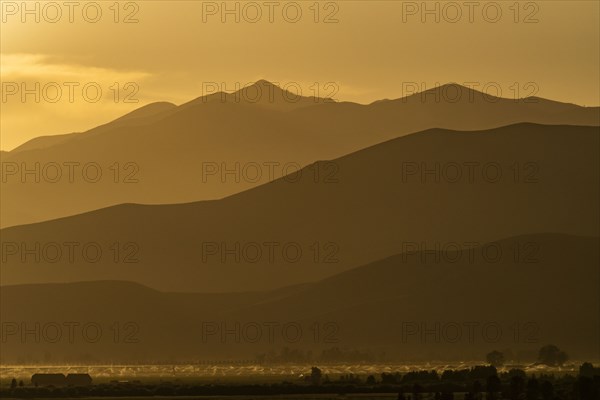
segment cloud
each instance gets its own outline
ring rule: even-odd
[[[0,69],[2,113],[0,146],[3,150],[13,148],[27,140],[39,135],[83,131],[111,120],[147,103],[148,99],[144,95],[144,84],[154,76],[150,73],[138,70],[123,70],[82,65],[64,61],[59,57],[42,54],[22,53],[0,53]]]
[[[138,82],[151,76],[148,72],[135,70],[131,71],[124,71],[106,68],[93,67],[67,63],[57,62],[55,58],[42,54],[14,53],[0,53],[0,78],[4,81],[30,81],[51,82],[56,81],[79,82]]]

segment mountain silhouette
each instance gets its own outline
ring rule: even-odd
[[[166,205],[146,205],[124,204],[51,221],[8,228],[0,230],[5,248],[0,272],[2,285],[97,280],[120,280],[136,282],[159,290],[185,292],[222,292],[275,289],[279,287],[315,281],[400,252],[409,243],[433,249],[439,244],[476,242],[483,243],[503,237],[540,232],[550,232],[587,236],[599,236],[598,218],[599,138],[597,127],[557,126],[518,124],[489,130],[464,132],[434,129],[394,139],[331,161],[321,161],[305,167],[302,171],[220,200]],[[82,259],[82,251],[88,245],[101,250],[97,260]],[[65,243],[79,243],[74,260],[69,259]],[[56,256],[52,243],[58,244],[61,256]]]
[[[305,107],[326,103],[334,102],[334,100],[329,98],[321,98],[314,96],[306,96],[302,95],[302,88],[293,84],[289,91],[269,81],[262,79],[252,84],[239,89],[233,92],[229,93],[221,91],[197,98],[180,106],[181,109],[208,103],[233,103],[249,105],[276,111],[290,111]]]
[[[375,354],[384,353],[393,360],[478,360],[492,347],[535,353],[543,343],[554,343],[567,350],[573,359],[584,359],[597,350],[598,326],[598,238],[544,233],[506,238],[479,247],[447,252],[420,252],[396,254],[314,283],[262,292],[214,293],[177,293],[161,292],[130,282],[107,281],[30,285],[3,286],[0,291],[0,316],[3,324],[13,321],[37,321],[42,325],[72,321],[91,321],[107,329],[116,322],[134,322],[136,327],[121,331],[121,341],[113,342],[114,326],[98,343],[87,343],[78,336],[75,342],[21,341],[18,335],[7,336],[0,353],[4,363],[14,362],[25,354],[51,354],[55,361],[74,360],[84,354],[99,362],[175,360],[190,361],[213,359],[252,359],[259,354],[279,351],[284,347],[311,350],[316,356],[324,348],[358,349]],[[282,341],[280,327],[288,323],[294,323],[304,328],[304,335],[296,342]],[[264,336],[253,342],[235,336],[236,322],[240,327],[260,325]],[[220,327],[223,322],[232,332],[223,342],[219,333],[203,338],[203,324]],[[492,244],[505,250],[504,256],[491,263],[482,249]],[[537,251],[524,257],[514,257],[512,251],[524,243],[535,243]],[[265,323],[275,326],[275,340],[269,343]],[[420,331],[422,323],[430,332],[422,339]],[[120,343],[131,333],[137,342]],[[325,329],[315,336],[315,324]]]
[[[333,159],[394,138],[432,128],[460,130],[482,130],[523,122],[588,126],[600,126],[600,109],[583,107],[536,98],[518,99],[497,98],[456,84],[447,85],[398,99],[380,101],[367,105],[297,95],[290,86],[287,91],[267,81],[260,81],[234,93],[211,93],[178,106],[168,103],[153,103],[86,132],[35,138],[12,151],[0,154],[3,165],[13,167],[16,172],[4,175],[2,180],[0,224],[5,227],[37,222],[80,213],[122,203],[165,204],[219,199],[260,185],[319,160]],[[35,170],[37,164],[38,171],[37,183],[35,174],[21,175],[25,170]],[[68,165],[76,165],[72,181]],[[214,173],[205,173],[208,164]],[[85,181],[89,174],[94,182]],[[96,170],[101,173],[96,182]],[[55,179],[59,167],[60,178]],[[259,89],[263,95],[256,98]]]

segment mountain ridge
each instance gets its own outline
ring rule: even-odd
[[[479,359],[493,348],[536,352],[543,343],[554,343],[574,357],[589,357],[597,343],[598,327],[593,317],[597,312],[599,238],[547,233],[536,233],[487,243],[476,250],[495,242],[505,249],[523,241],[540,244],[535,262],[515,259],[510,255],[490,263],[479,250],[471,262],[453,262],[443,256],[437,262],[431,252],[417,252],[405,261],[400,254],[365,264],[349,271],[299,288],[282,288],[275,292],[218,294],[210,293],[172,293],[157,291],[135,283],[114,281],[0,287],[2,323],[16,323],[20,321],[60,324],[64,321],[89,321],[93,310],[93,322],[105,328],[117,321],[135,323],[138,341],[127,346],[116,344],[107,338],[97,343],[78,343],[19,342],[13,335],[1,344],[3,363],[27,352],[49,352],[71,357],[89,354],[99,361],[136,359],[151,362],[167,358],[175,360],[226,359],[234,354],[239,358],[253,358],[262,353],[280,351],[284,346],[317,352],[327,348],[358,349],[375,355],[383,351],[393,360],[425,359],[433,352],[440,359],[456,360]],[[441,341],[419,341],[420,323],[433,330],[436,325],[457,327],[470,321],[480,321],[478,325],[472,325],[475,341],[468,341],[465,332],[456,340],[448,340],[440,330]],[[267,323],[274,327],[278,340],[234,340],[233,333],[222,342],[218,330],[224,324],[233,332],[235,326],[262,326]],[[300,340],[293,343],[281,341],[278,328],[292,323],[307,330]],[[484,340],[479,331],[487,324],[501,327],[505,334],[495,341]],[[523,332],[516,342],[511,327],[518,321]],[[217,328],[217,332],[204,340],[206,323]],[[318,341],[312,340],[315,323],[323,330]],[[586,304],[586,308],[577,314],[568,311]],[[406,334],[407,324],[418,333]],[[428,257],[429,262],[422,263],[418,257]],[[335,342],[323,341],[325,337],[334,338]],[[505,297],[506,290],[510,290],[510,298]],[[544,287],[538,285],[543,277]]]
[[[598,235],[599,191],[588,183],[599,179],[600,160],[597,151],[600,140],[596,127],[552,126],[529,124],[520,124],[484,131],[459,133],[438,129],[400,137],[333,160],[310,164],[298,174],[300,179],[280,178],[219,200],[160,205],[125,204],[60,219],[1,229],[3,241],[16,243],[87,242],[100,244],[107,254],[98,264],[79,269],[64,259],[57,263],[42,262],[33,267],[33,259],[21,264],[14,255],[0,269],[3,284],[102,279],[136,280],[148,286],[169,291],[209,290],[213,291],[262,290],[313,281],[398,252],[404,242],[486,241],[496,237],[547,231],[583,235]],[[419,172],[406,175],[406,167],[473,164],[482,166],[492,161],[504,171],[500,182],[486,181],[479,168],[476,182],[469,183],[465,170],[460,182],[423,180]],[[107,258],[115,242],[137,244],[138,262],[124,268]],[[255,263],[245,258],[218,257],[223,242],[227,247],[259,243],[263,257]],[[290,262],[278,251],[276,261],[269,261],[264,243],[292,244],[302,250],[300,261]],[[208,257],[201,246],[212,243],[218,252]],[[168,282],[163,279],[164,273],[173,277]]]
[[[250,88],[265,86],[277,89],[282,92],[292,93],[283,89],[279,86],[265,79],[261,79],[253,83],[253,84],[232,92],[218,92],[200,96],[179,105],[164,101],[160,101],[149,103],[133,110],[113,120],[101,125],[105,125],[134,116],[143,110],[150,108],[154,108],[160,105],[169,109],[177,108],[188,105],[195,105],[203,103],[213,98],[224,96],[226,101],[231,100],[232,96]],[[491,98],[515,101],[515,99],[494,96],[458,83],[449,82],[426,90],[397,98],[376,100],[369,103],[360,103],[348,101],[337,102],[327,98],[318,98],[316,99],[365,107],[373,105],[377,103],[396,102],[405,102],[410,99],[445,90],[452,87],[458,87],[460,90],[487,96]],[[521,100],[533,100],[572,106],[580,108],[596,110],[600,111],[600,106],[583,106],[573,103],[567,103],[541,97],[537,96],[531,96],[518,99]],[[94,128],[85,131],[59,135],[46,135],[35,138],[23,143],[12,150],[5,152],[9,153],[22,147],[26,144],[39,138],[43,138],[84,133],[94,129]],[[310,97],[301,96],[305,98],[313,99],[315,97]]]

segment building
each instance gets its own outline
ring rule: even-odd
[[[80,387],[85,386],[90,386],[92,383],[92,379],[90,375],[86,373],[87,374],[68,374],[66,377],[66,386],[76,386]]]
[[[66,378],[64,374],[53,374],[40,373],[32,375],[31,381],[34,386],[65,386]]]
[[[68,374],[65,378],[65,374],[53,374],[39,373],[32,376],[31,381],[34,386],[56,386],[54,387],[63,386],[75,386],[79,387],[84,386],[88,386],[92,384],[92,377],[88,374]]]

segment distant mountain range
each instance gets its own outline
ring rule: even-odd
[[[220,200],[168,205],[143,205],[125,204],[56,220],[2,229],[3,253],[1,279],[2,285],[103,280],[133,281],[163,291],[224,292],[273,289],[318,280],[399,253],[416,244],[425,250],[456,243],[463,247],[518,235],[546,232],[598,237],[600,163],[598,151],[600,140],[597,127],[549,126],[525,123],[482,131],[460,132],[441,129],[433,129],[390,140],[331,161],[318,162],[305,167],[300,175],[288,176]]]
[[[502,350],[514,361],[550,342],[566,350],[572,358],[588,359],[598,353],[600,200],[600,110],[535,98],[515,100],[497,98],[457,85],[447,85],[407,97],[364,105],[293,95],[264,80],[241,92],[211,94],[178,106],[166,102],[150,104],[87,132],[36,138],[9,152],[2,152],[0,303],[2,330],[0,362],[141,362],[252,358],[289,347],[318,353],[331,347],[392,360],[479,360],[492,349]],[[97,342],[80,333],[89,324],[101,337]],[[261,98],[247,97],[252,90],[263,90]],[[54,339],[58,325],[62,337]]]
[[[551,125],[600,126],[600,111],[599,107],[583,107],[538,98],[514,99],[498,98],[458,85],[450,84],[399,99],[379,101],[366,105],[308,97],[298,97],[266,81],[260,81],[236,93],[217,93],[201,97],[179,106],[164,102],[149,104],[113,121],[85,132],[35,138],[11,151],[0,154],[3,165],[0,224],[5,227],[37,222],[85,212],[122,203],[160,204],[219,199],[254,187],[320,160],[330,160],[407,134],[434,128],[468,131],[489,129],[524,122]],[[220,176],[226,170],[235,170],[237,162],[241,177],[231,173]],[[21,177],[21,172],[38,168],[38,183],[33,172]],[[256,93],[263,93],[256,101]]]
[[[481,360],[491,349],[498,349],[517,362],[521,351],[531,355],[545,344],[552,343],[567,351],[573,360],[592,359],[598,352],[599,238],[553,234],[536,234],[508,238],[471,249],[396,254],[318,282],[271,291],[216,294],[159,292],[133,283],[112,281],[4,286],[0,292],[0,318],[5,329],[1,355],[3,364],[45,356],[48,363],[84,359],[88,362],[118,362],[229,360],[251,359],[260,354],[279,351],[284,348],[311,350],[316,358],[322,349],[337,347],[343,350],[355,350],[395,360]],[[519,257],[513,256],[526,243],[536,243],[535,251]],[[486,248],[504,248],[504,254],[491,263]],[[33,333],[21,335],[24,326],[34,332],[37,321],[41,339],[37,343]],[[53,344],[56,327],[61,326],[62,337]],[[69,322],[73,333],[72,342],[68,340]],[[87,326],[88,336],[82,336],[82,330]],[[103,330],[98,336],[96,326]]]

